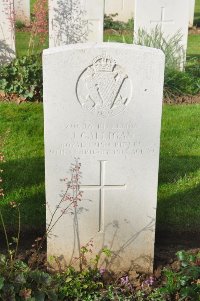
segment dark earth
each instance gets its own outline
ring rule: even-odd
[[[175,96],[172,98],[165,98],[163,101],[164,103],[169,104],[191,104],[200,103],[200,94],[196,95],[191,95]],[[0,91],[0,101],[3,102],[15,102],[18,104],[25,102],[26,102],[26,100],[14,94],[4,95],[6,94],[2,91]]]
[[[195,233],[189,232],[185,233],[167,232],[167,233],[156,231],[155,247],[155,251],[154,268],[155,272],[161,271],[163,267],[167,267],[166,266],[174,268],[177,262],[176,259],[176,252],[183,250],[188,251],[191,253],[196,253],[200,251],[200,233]],[[34,247],[35,241],[38,237],[42,237],[42,233],[36,232],[29,232],[21,233],[19,244],[19,248],[18,257],[23,260],[28,261],[33,260],[29,258],[34,252]],[[40,263],[39,265],[43,268],[46,266],[46,243],[45,243],[39,259]],[[7,251],[4,235],[3,233],[0,233],[0,253],[6,253]],[[14,233],[9,233],[10,238],[17,235]]]

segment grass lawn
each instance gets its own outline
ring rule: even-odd
[[[200,196],[200,134],[199,119],[200,105],[185,105],[179,106],[164,106],[163,118],[162,122],[161,145],[160,162],[159,183],[158,200],[157,223],[159,230],[184,231],[190,230],[199,231],[200,229],[200,208],[199,204]]]
[[[26,32],[16,32],[16,48],[17,56],[20,56],[27,55],[27,53],[30,37],[30,33]],[[44,45],[40,45],[40,47],[37,47],[37,52],[41,52],[44,49],[48,48],[48,41],[47,39]],[[39,45],[39,42],[38,44],[36,40],[36,45]],[[34,52],[36,52],[35,50]]]
[[[31,12],[33,12],[33,6],[36,1],[37,0],[30,0],[30,4]]]
[[[192,34],[194,35],[189,35],[188,38],[188,44],[187,55],[189,55],[191,57],[199,57],[200,59],[200,35],[198,34]]]
[[[15,210],[11,210],[8,206],[3,206],[13,200],[21,203],[23,230],[35,228],[40,229],[45,222],[45,210],[44,206],[45,202],[44,187],[44,157],[43,134],[43,122],[42,105],[29,103],[21,105],[9,104],[0,103],[0,137],[7,135],[4,152],[6,161],[3,165],[3,176],[4,180],[3,185],[6,193],[6,197],[2,203],[3,211],[5,215],[5,218],[11,229],[15,228],[16,222]]]
[[[195,8],[194,21],[194,25],[200,27],[200,0],[196,0],[195,4]]]
[[[16,32],[16,47],[17,57],[22,56],[27,54],[28,45],[29,45],[30,34],[27,32]]]
[[[183,231],[192,230],[199,231],[200,213],[199,199],[200,191],[200,139],[199,116],[200,105],[170,106],[165,105],[163,113],[159,182],[157,221],[157,226],[160,230]],[[19,105],[13,104],[0,103],[0,135],[7,135],[4,151],[6,161],[3,165],[4,172],[3,175],[4,180],[3,183],[6,195],[4,200],[1,204],[6,220],[12,230],[16,224],[16,218],[13,210],[6,205],[9,201],[14,200],[21,203],[23,229],[39,229],[45,224],[45,216],[44,167],[43,123],[43,115],[42,104],[27,103]]]

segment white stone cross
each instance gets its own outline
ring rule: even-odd
[[[100,162],[100,185],[80,185],[80,189],[87,190],[99,190],[100,195],[99,200],[99,232],[103,232],[104,230],[104,199],[105,201],[104,194],[105,190],[118,189],[126,189],[126,184],[122,185],[106,185],[105,182],[105,166],[107,162],[108,161],[102,160]]]
[[[161,15],[160,20],[151,20],[150,23],[155,23],[160,24],[161,28],[162,31],[162,28],[163,24],[168,23],[174,23],[174,20],[165,20],[165,7],[161,7]]]

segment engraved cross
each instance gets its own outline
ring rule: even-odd
[[[103,160],[101,161],[100,162],[100,184],[98,185],[80,185],[80,189],[85,190],[99,190],[99,232],[103,232],[104,230],[104,204],[105,198],[104,194],[105,190],[126,189],[126,184],[120,185],[106,185],[105,182],[105,166],[107,162],[108,161]]]
[[[165,7],[161,7],[161,15],[160,20],[151,20],[150,23],[155,23],[160,24],[161,28],[162,31],[162,28],[163,24],[168,23],[174,23],[174,20],[165,20]]]

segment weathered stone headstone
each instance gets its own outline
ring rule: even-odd
[[[105,247],[111,250],[110,268],[114,270],[122,270],[135,269],[148,271],[152,270],[154,254],[154,245],[159,155],[164,63],[164,54],[159,50],[139,46],[108,43],[102,44],[85,44],[73,45],[45,50],[43,59],[44,75],[45,152],[46,178],[47,224],[49,223],[53,213],[62,198],[61,194],[65,189],[65,182],[59,181],[69,175],[68,170],[75,157],[80,158],[82,175],[80,188],[84,193],[81,201],[73,214],[65,214],[56,225],[48,239],[48,256],[54,255],[65,259],[67,263],[78,254],[78,247],[79,243],[84,247],[92,238],[94,245],[92,257]],[[53,221],[60,215],[60,207]],[[63,210],[69,203],[62,202]]]
[[[188,30],[189,0],[153,0],[149,1],[143,0],[135,0],[135,8],[134,29],[134,33],[136,37],[139,30],[143,28],[146,32],[150,33],[154,28],[159,27],[162,32],[167,39],[173,36],[179,31],[182,36],[180,43],[183,47],[184,52],[186,53],[187,46]]]
[[[195,0],[189,0],[190,4],[189,2],[189,27],[193,27],[194,19],[195,5]]]
[[[62,0],[49,0],[49,47],[55,47],[70,44],[80,43],[85,42],[103,42],[103,33],[104,11],[104,0],[67,0],[69,1]]]
[[[2,0],[1,2],[0,0],[0,65],[8,62],[12,60],[15,56],[15,39],[14,18],[14,8],[13,1]]]
[[[21,21],[27,25],[31,24],[30,23],[30,0],[14,0],[15,17],[15,19]]]
[[[118,20],[121,21],[126,22],[130,19],[134,17],[134,0],[105,0],[105,14],[108,15],[113,14],[117,14],[117,16],[113,17],[114,20]]]

